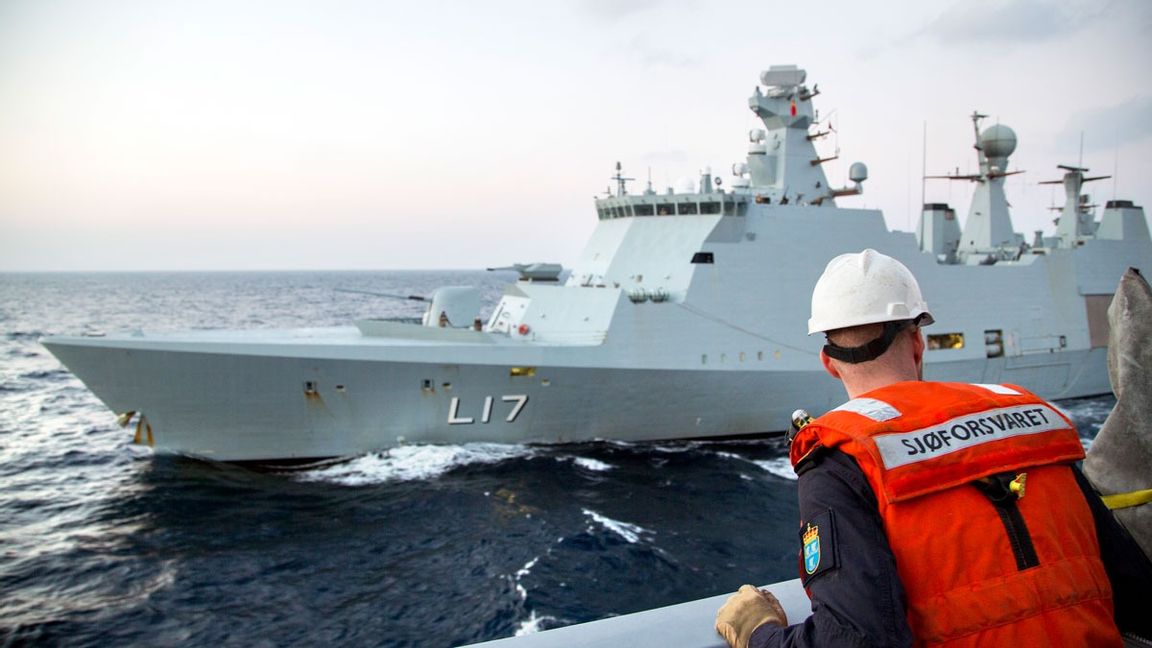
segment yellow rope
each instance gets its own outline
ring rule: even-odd
[[[1102,496],[1102,499],[1109,509],[1116,509],[1136,506],[1152,502],[1152,489],[1146,489],[1123,493],[1119,493],[1110,495]]]

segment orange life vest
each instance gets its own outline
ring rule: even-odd
[[[906,594],[908,621],[918,644],[945,646],[1120,646],[1122,641],[1114,622],[1111,589],[1100,556],[1092,515],[1068,464],[1085,456],[1072,422],[1052,406],[1018,386],[904,382],[877,389],[845,404],[803,427],[791,444],[791,460],[795,467],[819,447],[834,448],[853,457],[871,485]],[[1003,492],[994,505],[992,492],[998,482]],[[1007,483],[1014,477],[1022,492]]]

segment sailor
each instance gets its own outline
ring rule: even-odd
[[[1146,633],[1150,624],[1141,608],[1152,567],[1110,515],[1073,463],[1085,456],[1073,424],[1052,405],[1017,386],[926,382],[921,379],[925,344],[919,328],[934,322],[914,277],[902,263],[870,249],[833,258],[814,288],[809,333],[824,332],[828,338],[820,357],[826,371],[842,382],[851,400],[800,429],[791,442],[790,458],[798,475],[800,574],[812,603],[812,616],[791,627],[772,593],[745,584],[718,612],[715,629],[734,647],[797,646],[980,645],[1121,646],[1120,628]]]

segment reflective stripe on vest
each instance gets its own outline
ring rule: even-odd
[[[910,382],[890,386],[853,400],[818,418],[796,437],[791,447],[793,466],[817,442],[823,446],[850,445],[851,454],[864,453],[883,471],[882,489],[876,492],[890,501],[898,501],[949,488],[996,473],[1041,464],[1081,460],[1085,453],[1072,424],[1061,412],[1021,388],[1013,386]]]

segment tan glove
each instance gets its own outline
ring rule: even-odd
[[[750,638],[755,629],[766,623],[774,623],[787,626],[788,622],[784,609],[774,595],[766,590],[759,590],[751,585],[745,584],[739,588],[738,592],[730,597],[717,613],[716,630],[732,648],[748,648]]]

